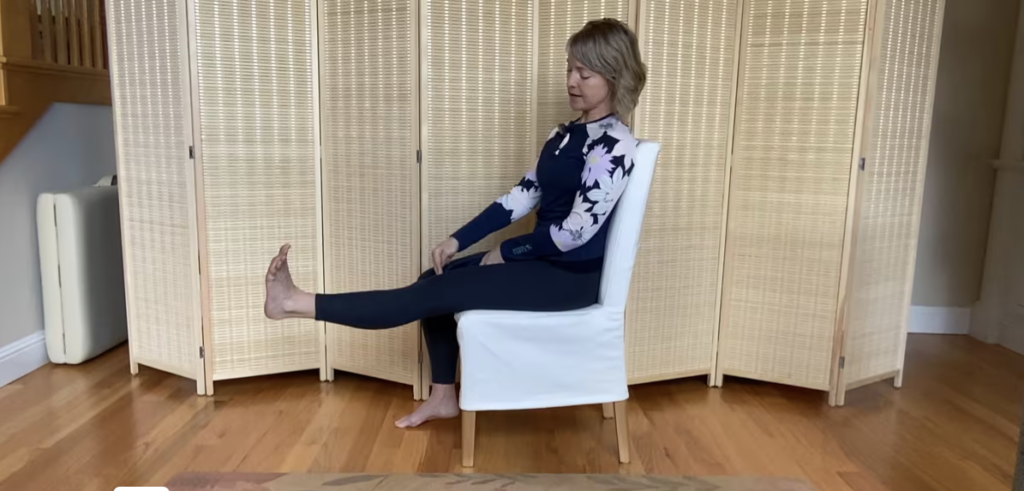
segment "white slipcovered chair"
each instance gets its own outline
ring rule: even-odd
[[[463,442],[463,466],[474,466],[476,411],[536,409],[595,404],[602,404],[605,418],[615,417],[620,462],[629,463],[628,425],[626,420],[627,380],[625,361],[624,316],[641,229],[660,145],[653,142],[641,142],[627,186],[610,221],[598,304],[580,310],[556,313],[488,311],[467,311],[458,315],[458,337],[461,348],[461,398]]]

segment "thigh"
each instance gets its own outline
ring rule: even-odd
[[[440,276],[432,276],[419,282],[418,286],[436,298],[446,312],[456,312],[468,310],[506,310],[550,312],[572,310],[589,306],[597,302],[601,273],[574,273],[565,271],[543,261],[525,261],[486,266],[465,266],[453,269]]]

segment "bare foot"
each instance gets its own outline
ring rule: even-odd
[[[413,428],[432,420],[454,418],[460,414],[460,410],[455,389],[453,385],[447,386],[436,386],[427,401],[426,401],[412,413],[402,418],[395,423],[398,428]]]
[[[266,275],[266,298],[264,308],[265,314],[269,319],[280,320],[288,317],[288,305],[299,291],[292,279],[287,260],[287,255],[291,246],[285,243],[271,262]]]

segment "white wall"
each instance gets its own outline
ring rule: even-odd
[[[988,342],[997,342],[1024,354],[1024,216],[1022,212],[1024,208],[1024,0],[1021,0],[1015,51],[1006,107],[1000,156],[997,165],[997,177],[981,298],[976,307],[971,329],[971,335]]]
[[[103,176],[116,173],[112,115],[110,106],[59,104],[52,107],[0,166],[0,257],[3,265],[0,274],[0,350],[41,331],[43,327],[41,289],[35,218],[36,197],[43,192],[63,191],[91,185]]]
[[[934,112],[913,295],[913,305],[948,309],[951,314],[960,316],[978,300],[984,267],[995,172],[991,164],[999,156],[1003,123],[1017,21],[1019,0],[947,0],[935,98]]]

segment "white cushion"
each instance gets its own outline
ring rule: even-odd
[[[78,364],[95,357],[127,340],[127,332],[117,186],[98,186],[67,193],[43,193],[37,199],[37,219],[43,292],[45,340],[50,361],[59,364]]]
[[[468,411],[528,409],[617,402],[628,399],[624,336],[624,313],[644,215],[660,146],[652,142],[642,142],[639,147],[634,170],[611,219],[598,304],[581,310],[555,313],[488,311],[469,311],[458,315],[458,334],[461,350],[461,408]]]

